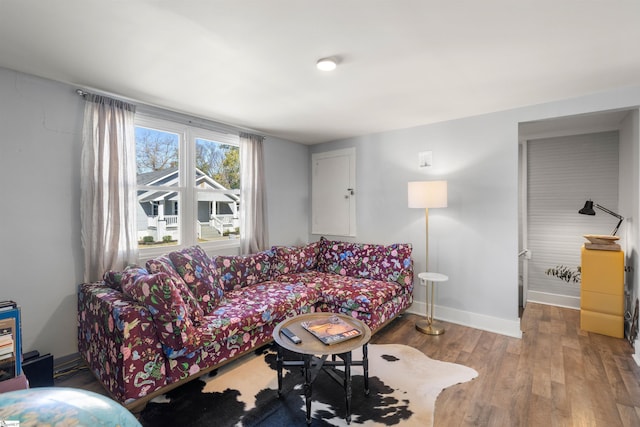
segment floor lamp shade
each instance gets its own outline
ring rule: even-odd
[[[448,200],[447,195],[447,181],[418,181],[418,182],[408,182],[408,208],[420,208],[425,209],[425,230],[426,234],[425,251],[426,267],[428,272],[428,212],[430,208],[440,208],[447,207]]]
[[[447,181],[420,181],[416,182],[408,182],[408,208],[438,208],[447,207]]]

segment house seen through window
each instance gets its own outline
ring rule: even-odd
[[[187,246],[195,244],[206,246],[220,245],[239,238],[240,170],[239,148],[237,136],[167,121],[143,117],[136,119],[135,133],[137,174],[137,233],[139,248],[143,250],[160,246],[177,245]]]

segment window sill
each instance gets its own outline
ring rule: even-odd
[[[221,254],[239,254],[240,243],[240,239],[228,239],[230,240],[219,241],[212,243],[205,242],[196,244],[199,246],[210,256]],[[137,261],[139,265],[144,265],[147,260],[155,258],[173,251],[182,250],[190,245],[173,245],[171,246],[162,246],[150,248],[139,249],[139,253]]]

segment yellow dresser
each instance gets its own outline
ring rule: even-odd
[[[581,255],[581,306],[580,325],[582,330],[588,331],[620,338],[624,338],[624,251],[614,251],[586,249],[583,244]]]

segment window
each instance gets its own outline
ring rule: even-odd
[[[136,118],[135,132],[137,175],[137,232],[140,251],[150,250],[159,246],[165,251],[164,246],[173,245],[187,246],[198,244],[204,247],[226,245],[237,246],[239,242],[240,168],[238,135],[144,116]]]

